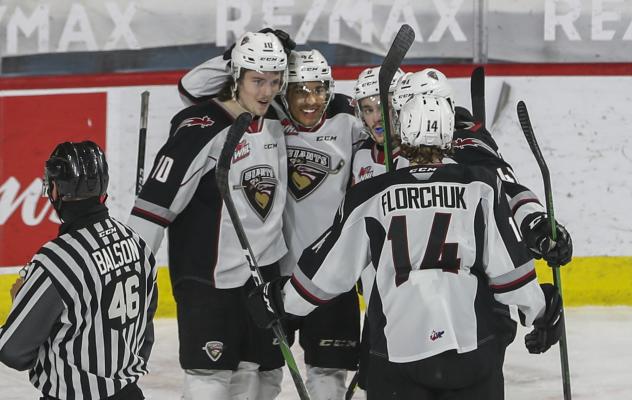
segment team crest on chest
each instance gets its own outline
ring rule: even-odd
[[[277,180],[274,174],[274,170],[269,165],[258,165],[246,169],[242,172],[240,184],[236,187],[243,190],[249,205],[264,222],[271,210],[274,202],[274,197],[276,192]]]
[[[288,189],[294,199],[299,201],[308,196],[323,182],[331,170],[331,157],[327,154],[319,151],[299,147],[287,146],[288,162]]]

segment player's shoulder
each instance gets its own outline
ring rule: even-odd
[[[442,164],[426,166],[409,167],[407,170],[413,175],[419,173],[431,171],[433,172],[431,180],[464,184],[477,183],[483,183],[495,187],[497,180],[497,176],[494,170],[482,165],[470,165],[455,163],[449,164]]]
[[[367,151],[371,152],[375,143],[370,137],[364,140],[363,140],[360,146],[357,151],[363,151],[363,152]]]
[[[234,119],[219,103],[214,100],[209,100],[188,107],[180,111],[172,118],[171,123],[170,137],[175,137],[179,135],[188,134],[204,135],[213,137],[233,123]]]
[[[330,102],[327,109],[327,118],[332,118],[339,115],[349,115],[355,118],[355,113],[354,109],[355,105],[355,100],[349,96],[344,94],[339,93],[335,93],[334,98]]]

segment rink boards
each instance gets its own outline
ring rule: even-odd
[[[496,120],[492,132],[504,156],[513,166],[520,181],[544,198],[539,171],[520,130],[515,113],[515,105],[519,99],[527,102],[536,134],[551,172],[557,218],[567,226],[573,237],[576,259],[562,270],[566,305],[599,305],[632,304],[632,233],[626,225],[629,212],[626,199],[632,198],[632,188],[627,183],[632,175],[632,138],[625,133],[632,121],[629,111],[632,85],[632,70],[628,64],[612,68],[583,66],[543,69],[531,66],[487,68],[491,72],[487,82],[487,109],[489,121]],[[182,106],[175,84],[180,73],[147,73],[80,77],[35,78],[22,85],[18,80],[0,79],[0,132],[3,142],[0,152],[0,188],[0,287],[0,321],[4,319],[10,303],[8,290],[15,278],[15,265],[22,265],[47,237],[53,237],[57,228],[52,212],[38,196],[42,166],[50,150],[44,142],[54,143],[71,137],[75,140],[102,135],[110,165],[110,197],[108,201],[113,216],[125,222],[132,206],[141,91],[151,91],[149,114],[146,172],[150,169],[157,151],[168,135],[169,120]],[[469,85],[464,66],[443,68],[453,79],[457,103],[470,108]],[[159,276],[161,300],[158,316],[174,316],[174,307],[166,269],[161,269]],[[359,68],[337,69],[337,91],[350,94],[354,81],[347,80],[359,72]],[[56,112],[37,107],[43,100],[52,104],[71,105],[76,112]],[[6,111],[30,102],[32,111],[19,116]],[[159,265],[167,265],[164,244],[157,256]],[[541,280],[551,275],[546,266],[538,265]],[[19,140],[7,140],[16,127],[21,128]],[[57,126],[51,130],[49,120],[56,113]],[[14,174],[10,169],[19,161],[19,167]],[[507,99],[497,107],[501,96]],[[23,151],[35,146],[37,151]],[[32,166],[28,171],[22,165]]]

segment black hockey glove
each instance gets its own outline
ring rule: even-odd
[[[268,329],[285,317],[283,302],[282,287],[290,277],[279,277],[254,289],[248,294],[247,301],[247,305],[252,318],[258,327]]]
[[[564,328],[563,311],[563,304],[562,299],[557,288],[551,284],[540,284],[545,297],[546,307],[544,315],[536,319],[533,324],[534,330],[525,336],[525,345],[529,352],[533,354],[539,354],[545,352],[554,344],[558,342],[562,334]]]
[[[543,259],[547,261],[550,266],[561,266],[566,264],[571,261],[573,249],[571,236],[563,225],[556,223],[557,237],[555,242],[551,238],[551,228],[546,214],[542,212],[538,212],[527,216],[522,223],[521,227],[521,231],[527,245],[536,259]]]
[[[272,33],[278,38],[282,45],[286,54],[289,56],[291,51],[296,47],[296,43],[291,39],[289,34],[283,30],[277,29],[268,28],[264,28],[258,31],[260,33]],[[232,44],[223,54],[223,60],[230,60],[232,56],[232,51],[235,45],[236,44]]]

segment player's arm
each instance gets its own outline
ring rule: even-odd
[[[53,327],[64,309],[64,305],[59,294],[45,270],[37,263],[33,263],[30,268],[24,283],[14,298],[11,310],[5,324],[0,330],[0,361],[9,367],[19,370],[25,370],[31,368],[34,364],[40,347],[48,338]]]
[[[529,189],[518,182],[509,164],[497,168],[497,173],[501,179],[508,198],[512,215],[524,238],[527,246],[535,258],[542,258],[554,265],[564,265],[571,261],[573,249],[571,236],[563,225],[556,221],[557,239],[554,243],[550,237],[551,231],[546,214],[546,211],[535,194]]]
[[[340,294],[345,293],[352,289],[361,275],[362,271],[370,262],[369,242],[366,238],[365,214],[364,207],[360,206],[355,208],[349,207],[346,200],[336,214],[333,225],[327,230],[307,248],[303,252],[298,262],[298,266],[289,280],[284,286],[285,297],[284,308],[287,313],[301,316],[306,315],[317,307],[330,301]]]
[[[485,219],[485,241],[487,245],[484,249],[482,264],[489,279],[489,286],[496,300],[507,305],[517,305],[522,318],[522,322],[527,326],[532,325],[534,320],[543,314],[545,309],[545,300],[541,289],[537,282],[535,268],[532,257],[523,242],[511,214],[502,185],[499,178],[492,190],[482,201],[478,212],[482,213]]]
[[[157,155],[151,172],[140,194],[136,200],[128,223],[145,241],[155,255],[159,248],[166,228],[188,204],[196,191],[200,180],[204,174],[214,167],[216,162],[209,154],[213,133],[206,131],[198,125],[194,126],[181,126],[186,120],[172,129],[173,133]]]
[[[183,76],[178,83],[178,89],[183,103],[188,106],[207,100],[217,95],[223,85],[230,76],[230,61],[221,56],[219,56],[206,61],[197,66]]]

